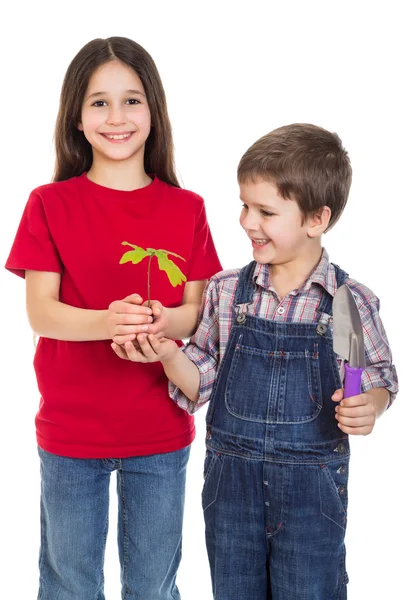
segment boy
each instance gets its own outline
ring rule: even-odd
[[[141,353],[130,343],[123,349],[113,348],[122,357],[141,362],[161,360],[168,378],[172,381],[171,397],[191,413],[210,399],[207,415],[207,454],[204,467],[205,482],[202,496],[214,597],[219,600],[340,600],[347,599],[344,538],[346,523],[349,448],[348,435],[370,434],[378,416],[384,412],[397,393],[397,380],[386,335],[378,313],[379,301],[373,293],[330,262],[321,244],[321,235],[335,224],[345,207],[351,182],[350,160],[338,136],[313,125],[296,124],[276,129],[256,142],[242,157],[237,171],[243,205],[240,222],[251,240],[255,261],[241,269],[219,273],[210,280],[205,293],[199,326],[183,353],[173,341],[144,334],[138,337]],[[341,380],[343,362],[332,350],[332,300],[337,288],[344,283],[350,287],[359,309],[364,332],[366,367],[362,379],[362,394],[344,399]]]

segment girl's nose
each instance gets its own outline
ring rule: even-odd
[[[125,122],[123,110],[119,107],[112,107],[109,111],[107,121],[108,124],[115,125],[119,125],[124,123]]]

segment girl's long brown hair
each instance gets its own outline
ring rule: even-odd
[[[119,60],[133,69],[137,74],[143,85],[150,110],[152,126],[150,134],[145,144],[144,163],[145,171],[174,186],[180,187],[175,171],[174,160],[174,150],[171,126],[168,114],[165,93],[157,68],[151,56],[136,42],[124,37],[111,37],[106,39],[95,39],[85,45],[74,58],[67,69],[61,92],[60,102],[55,131],[55,140],[56,160],[53,181],[62,181],[81,174],[89,170],[92,164],[92,149],[83,132],[78,130],[77,126],[81,120],[81,111],[84,98],[91,76],[98,67],[112,60]]]

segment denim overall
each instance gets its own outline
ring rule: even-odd
[[[341,384],[329,323],[332,312],[332,297],[324,289],[315,324],[277,322],[247,314],[247,305],[252,302],[254,290],[253,275],[256,262],[242,268],[235,296],[236,315],[225,354],[213,389],[207,414],[207,453],[205,463],[205,481],[202,496],[206,527],[206,540],[215,600],[343,600],[347,599],[344,540],[346,521],[349,449],[348,438],[337,426],[332,395]],[[344,283],[348,275],[335,265],[338,287]]]

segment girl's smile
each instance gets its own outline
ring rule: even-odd
[[[130,140],[130,139],[134,134],[136,132],[128,132],[124,133],[101,133],[102,136],[107,140],[112,143],[124,143]]]
[[[92,147],[95,169],[101,163],[109,165],[109,161],[126,161],[143,162],[145,144],[151,129],[151,116],[143,84],[134,70],[125,64],[117,60],[112,60],[98,68],[91,77],[83,102],[79,127]]]

